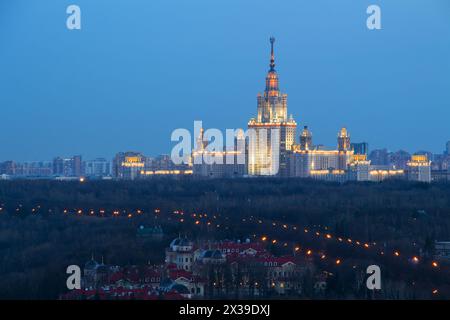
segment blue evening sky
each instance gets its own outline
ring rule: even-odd
[[[193,120],[203,120],[205,128],[245,128],[248,120],[256,114],[256,94],[264,89],[264,79],[269,63],[269,36],[276,36],[276,61],[282,90],[288,94],[289,113],[293,114],[300,127],[306,124],[312,129],[315,143],[333,146],[340,126],[347,126],[355,142],[368,141],[371,149],[385,147],[391,150],[404,149],[411,152],[423,149],[441,153],[450,134],[450,1],[446,0],[171,0],[0,0],[0,160],[46,160],[58,155],[82,154],[85,158],[110,157],[118,151],[135,150],[150,155],[169,153],[174,144],[170,140],[171,131],[177,128],[193,129]],[[371,4],[379,4],[382,10],[382,31],[369,31],[366,27],[366,8]],[[69,4],[78,4],[82,11],[82,31],[69,31],[66,27],[66,9]]]

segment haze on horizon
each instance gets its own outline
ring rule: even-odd
[[[441,154],[450,136],[450,3],[446,0],[319,0],[311,1],[285,0],[278,2],[263,0],[170,0],[115,0],[53,0],[43,1],[5,0],[0,3],[0,161],[12,159],[18,161],[49,160],[58,155],[82,154],[84,158],[111,157],[118,151],[135,150],[150,155],[169,153],[174,144],[170,140],[171,132],[178,127],[193,130],[193,120],[202,120],[205,128],[246,128],[248,120],[256,115],[256,94],[264,90],[264,80],[269,64],[269,36],[276,36],[276,69],[280,77],[281,91],[288,94],[288,111],[295,117],[299,129],[307,124],[313,133],[314,143],[335,146],[338,129],[347,126],[353,142],[368,142],[371,150],[385,147],[393,151],[401,149],[411,152],[426,150]],[[71,4],[80,5],[82,12],[82,31],[69,31],[66,27],[66,7]],[[382,31],[369,31],[366,27],[366,9],[371,4],[379,4],[382,10]]]

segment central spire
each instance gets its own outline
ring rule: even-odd
[[[276,38],[272,37],[270,38],[271,48],[270,70],[268,72],[266,79],[266,86],[265,93],[266,97],[272,96],[279,96],[279,84],[277,72],[275,70],[275,66],[274,45],[275,39]]]
[[[275,63],[274,50],[274,46],[275,38],[273,37],[270,38],[271,48],[271,54],[270,67],[270,71],[275,71]]]

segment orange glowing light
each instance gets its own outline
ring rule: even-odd
[[[418,263],[419,262],[419,258],[415,256],[412,258],[413,262]]]
[[[433,267],[437,268],[439,266],[437,262],[435,261],[433,261],[432,264]]]
[[[261,239],[262,241],[266,241],[267,239],[266,235],[265,237],[264,235]]]
[[[337,258],[336,263],[338,266],[341,262],[341,260],[339,259],[338,260]]]
[[[395,250],[394,255],[398,257],[399,255],[400,257],[400,254],[397,250],[396,252]]]
[[[312,253],[311,249],[310,251],[309,249],[307,252],[307,255],[311,255]]]

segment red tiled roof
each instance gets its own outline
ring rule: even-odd
[[[193,274],[190,272],[183,270],[170,270],[169,273],[169,278],[172,278],[170,279],[175,280],[181,277],[183,277],[190,280],[193,279]]]

